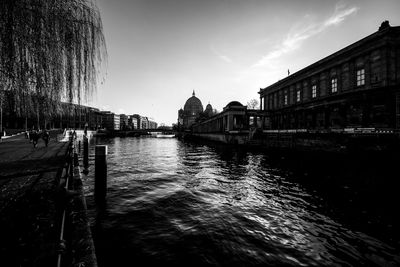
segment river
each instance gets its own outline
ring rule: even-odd
[[[160,266],[166,264],[173,266],[337,266],[400,266],[399,221],[396,217],[398,196],[393,188],[396,183],[386,183],[381,180],[393,180],[385,162],[376,166],[366,163],[348,164],[330,159],[314,158],[305,163],[304,158],[275,157],[259,151],[244,151],[238,148],[199,143],[186,143],[173,138],[96,138],[91,145],[91,155],[95,143],[108,145],[108,185],[107,202],[104,207],[97,207],[93,200],[93,154],[90,161],[91,166],[89,175],[84,177],[84,185],[99,266]]]

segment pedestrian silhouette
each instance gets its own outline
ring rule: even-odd
[[[39,137],[39,133],[35,130],[33,130],[32,135],[32,140],[34,148],[36,148],[38,143]]]
[[[46,148],[48,146],[49,138],[50,140],[49,132],[46,130],[45,130],[42,135],[42,139],[44,140]]]

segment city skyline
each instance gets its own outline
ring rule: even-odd
[[[98,4],[103,22],[104,32],[109,56],[107,73],[104,83],[99,86],[97,95],[91,104],[101,109],[128,114],[138,113],[152,118],[159,123],[170,125],[176,123],[177,112],[191,95],[193,90],[204,105],[210,102],[219,112],[229,101],[236,100],[245,104],[252,99],[258,99],[258,89],[266,87],[291,74],[377,31],[381,21],[388,20],[392,26],[400,25],[395,10],[399,10],[400,1],[386,1],[377,3],[372,1],[282,1],[115,1],[111,3],[104,0],[99,0]]]

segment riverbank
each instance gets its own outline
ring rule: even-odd
[[[231,145],[237,145],[254,149],[260,149],[272,151],[276,150],[306,152],[322,152],[346,154],[346,153],[383,152],[393,153],[400,148],[400,134],[387,131],[358,132],[354,131],[323,131],[279,130],[255,131],[251,132],[247,131],[231,131],[223,133],[180,133],[181,139],[192,140],[204,140]]]
[[[87,226],[85,215],[84,199],[80,185],[79,172],[76,167],[69,192],[63,188],[68,172],[67,164],[69,153],[69,142],[58,142],[56,138],[51,138],[47,148],[41,139],[36,148],[21,134],[4,140],[0,145],[0,254],[2,266],[57,266],[57,259],[62,255],[62,263],[86,264],[84,266],[97,266],[93,252],[94,248],[89,246],[91,239]],[[60,239],[63,224],[62,215],[65,209],[67,215],[64,224],[64,238]],[[53,132],[52,136],[55,137],[58,133]]]

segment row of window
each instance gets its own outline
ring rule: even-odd
[[[360,69],[356,71],[356,84],[357,86],[361,86],[365,85],[365,69]],[[334,78],[331,78],[330,85],[330,92],[335,94],[338,90],[338,80],[335,76]],[[311,98],[314,98],[313,99],[317,97],[317,86],[315,83],[311,88]],[[296,102],[300,102],[301,100],[302,95],[301,94],[302,90],[301,89],[297,89],[296,94]],[[277,103],[276,100],[277,93],[275,93],[273,99],[270,94],[270,96],[269,103],[268,103],[271,108],[273,102]],[[284,105],[288,105],[288,93],[289,92],[285,91],[284,96]]]

